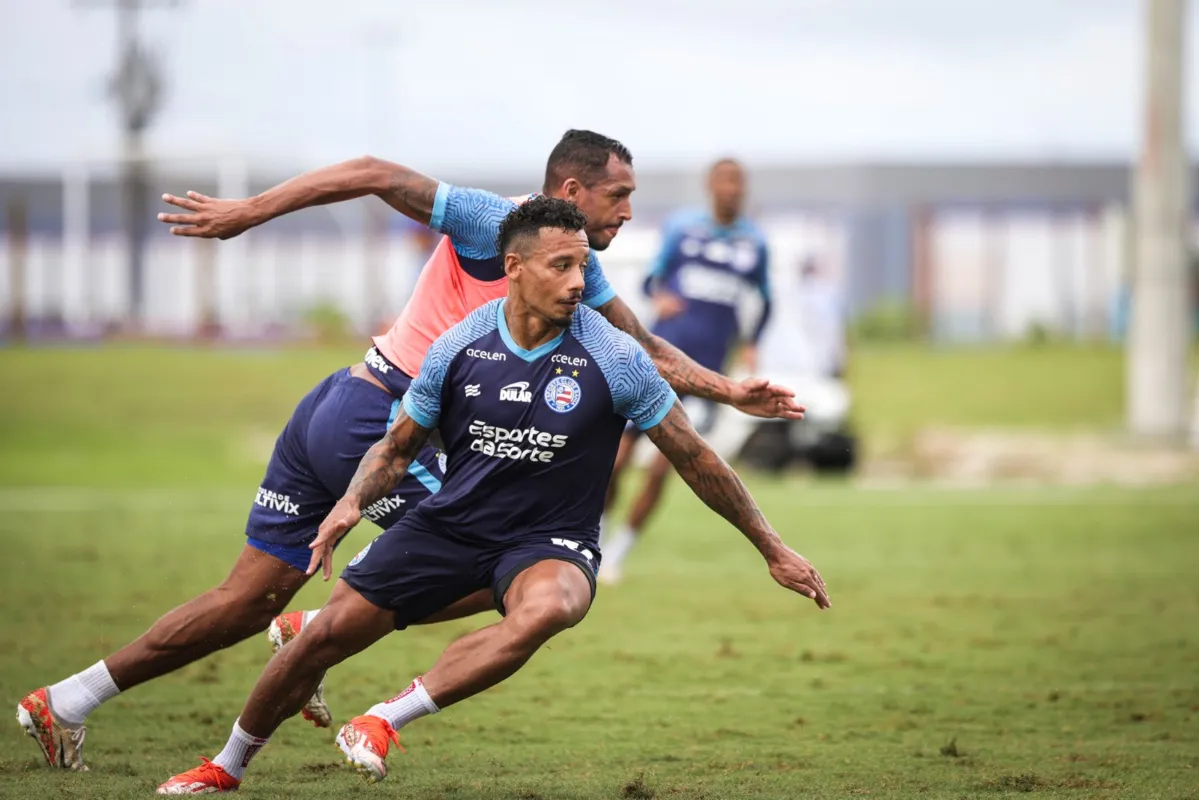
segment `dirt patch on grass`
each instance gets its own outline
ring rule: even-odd
[[[1121,436],[1090,433],[1062,433],[1015,430],[965,430],[945,428],[928,428],[915,435],[904,447],[866,461],[859,476],[871,483],[895,480],[934,480],[963,485],[1028,484],[1066,486],[1120,485],[1139,486],[1175,484],[1199,479],[1199,453],[1182,448],[1138,443]]]

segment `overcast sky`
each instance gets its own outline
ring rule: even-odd
[[[178,9],[145,12],[141,31],[163,53],[171,93],[151,135],[156,146],[182,152],[234,148],[262,158],[306,166],[372,152],[432,171],[475,169],[519,175],[538,168],[552,142],[568,127],[591,127],[626,141],[640,166],[696,163],[728,151],[752,162],[967,157],[1129,157],[1137,146],[1143,64],[1142,0],[606,0],[582,3],[514,0],[184,0]],[[99,0],[0,0],[0,166],[51,167],[84,152],[103,153],[115,147],[115,114],[103,91],[116,52],[114,12],[86,6]],[[1199,143],[1199,81],[1189,59],[1187,92],[1190,141]],[[1197,32],[1194,12],[1186,30]]]

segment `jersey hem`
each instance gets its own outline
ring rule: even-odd
[[[677,400],[677,395],[672,388],[669,394],[664,400],[662,404],[652,417],[648,420],[636,424],[640,431],[644,431],[656,426],[662,421],[669,412]]]

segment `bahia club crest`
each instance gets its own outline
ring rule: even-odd
[[[581,398],[581,387],[572,377],[560,376],[552,379],[547,386],[544,395],[545,402],[550,409],[558,413],[566,413],[574,409],[578,404]]]

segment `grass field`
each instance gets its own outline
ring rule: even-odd
[[[825,614],[774,586],[751,548],[678,485],[619,588],[602,589],[588,620],[557,639],[517,676],[494,690],[410,727],[387,782],[371,788],[338,767],[329,734],[290,720],[255,762],[242,791],[246,797],[565,798],[997,798],[1002,797],[1199,798],[1199,494],[1194,485],[1145,490],[862,491],[843,486],[746,476],[766,512],[790,542],[817,563],[829,585],[835,607]],[[221,579],[242,543],[240,531],[272,439],[301,393],[358,351],[260,352],[133,349],[0,351],[0,539],[9,557],[0,610],[0,694],[14,704],[24,692],[82,668],[142,631],[158,614]],[[927,423],[1107,427],[1119,423],[1120,364],[1117,352],[1048,349],[1002,353],[926,353],[905,349],[863,353],[854,363],[859,421],[866,434],[903,435]],[[39,768],[35,747],[12,722],[0,726],[0,797],[147,797],[159,781],[217,751],[269,652],[264,635],[118,698],[92,716],[87,747],[92,773],[66,776]],[[327,697],[341,720],[401,688],[451,640],[484,618],[400,633],[331,672]],[[328,585],[307,587],[297,605],[320,604]]]

